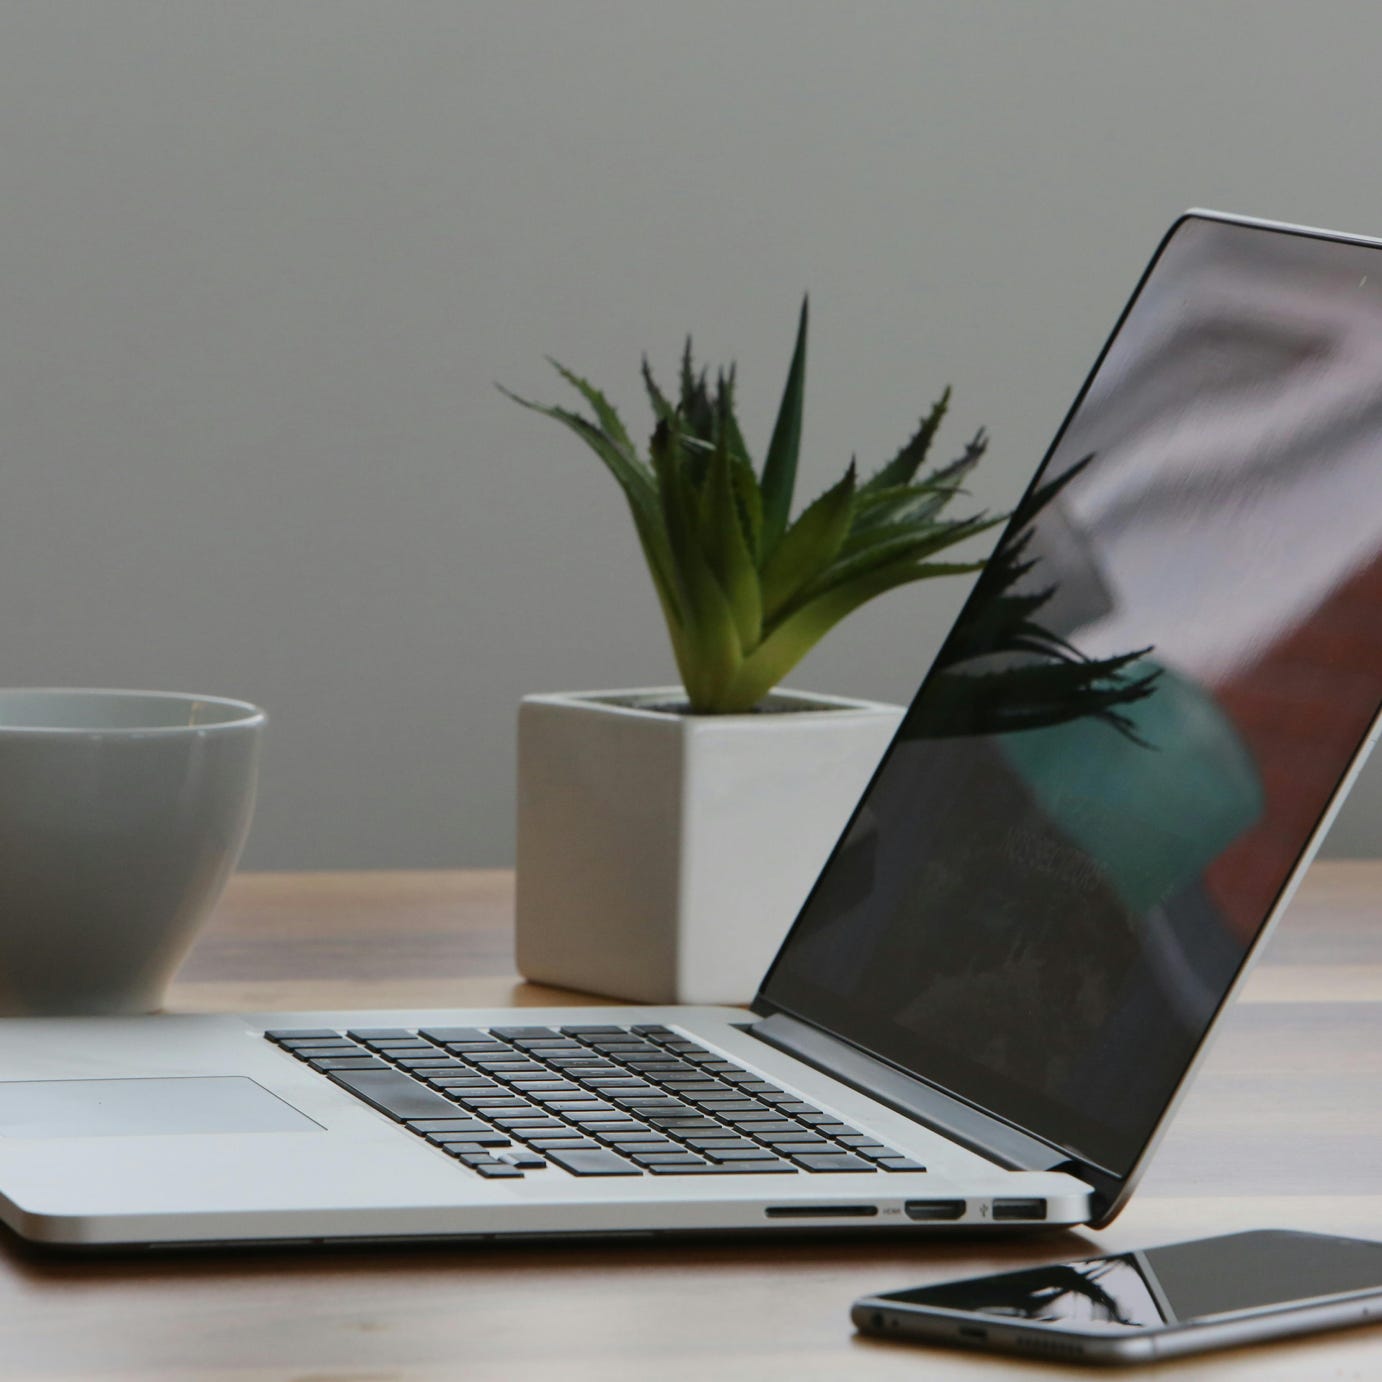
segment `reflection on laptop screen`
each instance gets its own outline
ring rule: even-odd
[[[1242,961],[1378,714],[1382,685],[1382,250],[1259,227],[1189,217],[1173,232],[1033,487],[1022,502],[763,987],[766,1000],[1122,1175],[1132,1164],[1176,1086]]]

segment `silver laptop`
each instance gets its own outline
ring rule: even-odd
[[[998,545],[762,985],[752,1010],[674,1007],[300,1013],[0,1022],[0,1217],[23,1237],[71,1247],[841,1229],[884,1232],[1108,1223],[1125,1202],[1228,1000],[1288,899],[1379,728],[1382,608],[1382,243],[1193,211],[1168,232]]]

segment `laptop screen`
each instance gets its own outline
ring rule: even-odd
[[[1169,235],[1042,468],[1005,532],[767,978],[759,997],[1116,1174],[1126,1174],[1157,1123],[1246,955],[1376,719],[1382,699],[1382,249],[1300,233],[1190,216]]]

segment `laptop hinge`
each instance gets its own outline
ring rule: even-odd
[[[1017,1170],[1050,1170],[1069,1167],[1070,1154],[1036,1139],[892,1067],[823,1032],[785,1014],[776,1013],[745,1028],[757,1038],[889,1106],[955,1142],[1007,1168]]]

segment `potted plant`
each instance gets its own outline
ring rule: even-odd
[[[982,562],[937,557],[1001,521],[982,513],[954,519],[946,511],[987,446],[981,429],[953,462],[920,473],[950,402],[947,388],[897,455],[865,479],[852,461],[844,476],[793,518],[791,513],[802,427],[808,312],[803,302],[789,373],[762,467],[755,469],[735,416],[735,367],[717,373],[713,390],[686,342],[676,402],[661,391],[645,358],[641,374],[656,423],[644,458],[604,393],[553,360],[553,365],[590,408],[588,414],[507,395],[569,428],[599,456],[625,495],[670,636],[682,687],[528,696],[519,711],[516,953],[520,971],[530,979],[648,1002],[743,1002],[752,994],[901,719],[901,707],[781,690],[780,681],[837,622],[877,595],[912,581],[976,571]]]

